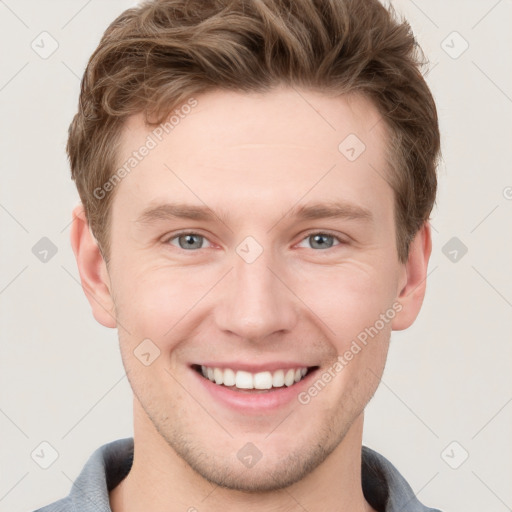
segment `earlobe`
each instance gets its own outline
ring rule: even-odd
[[[83,290],[91,306],[94,317],[101,324],[107,327],[116,328],[115,309],[111,294],[111,290],[107,268],[99,247],[90,230],[83,206],[79,204],[73,211],[73,219],[70,237],[71,244],[77,263]]]
[[[430,226],[427,220],[417,233],[410,246],[408,261],[404,264],[403,273],[404,277],[400,284],[397,296],[397,300],[401,306],[401,310],[395,317],[392,323],[392,330],[399,330],[407,329],[415,320],[418,315],[422,305],[426,289],[427,268],[432,249],[431,232]]]

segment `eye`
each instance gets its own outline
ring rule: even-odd
[[[184,250],[192,250],[205,248],[205,243],[210,243],[207,238],[199,234],[191,232],[186,232],[177,234],[167,240],[167,243]],[[341,244],[343,242],[337,237],[328,233],[318,232],[317,233],[313,233],[304,238],[299,245],[303,247],[305,242],[309,243],[311,248],[324,250]]]
[[[321,249],[325,250],[330,248],[341,243],[341,240],[337,237],[328,233],[323,233],[312,233],[302,240],[301,244],[305,242],[309,241],[311,247],[315,249]]]
[[[194,233],[187,232],[178,234],[167,240],[167,243],[178,247],[185,250],[189,250],[200,249],[204,248],[203,246],[203,242],[207,242],[207,240],[204,236]],[[177,244],[173,242],[177,240]]]

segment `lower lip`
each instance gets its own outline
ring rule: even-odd
[[[278,388],[274,388],[266,392],[258,392],[259,390],[252,392],[237,391],[222,385],[217,385],[201,375],[193,369],[191,370],[200,383],[216,400],[229,407],[245,413],[258,413],[271,412],[297,400],[297,395],[307,387],[309,381],[316,372],[316,369],[310,372],[300,381],[289,387],[285,386]]]

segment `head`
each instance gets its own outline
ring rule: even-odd
[[[118,329],[122,357],[134,394],[141,431],[159,437],[200,475],[222,486],[246,490],[279,488],[299,480],[328,458],[347,435],[375,391],[385,363],[391,330],[408,328],[418,314],[424,294],[426,269],[431,248],[428,219],[435,200],[439,134],[435,104],[421,73],[419,51],[409,26],[375,0],[292,0],[238,1],[160,0],[129,9],[110,25],[90,60],[83,79],[78,113],[70,126],[68,149],[72,171],[83,205],[75,211],[72,240],[85,290],[98,322]],[[261,409],[227,403],[199,373],[202,366],[261,372],[307,368],[305,379],[287,389],[295,399]],[[241,466],[240,450],[249,443],[262,454],[261,462],[250,468]]]

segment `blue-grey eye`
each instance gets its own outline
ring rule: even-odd
[[[190,233],[183,234],[179,235],[168,241],[173,245],[173,240],[177,240],[180,248],[186,250],[201,249],[203,245],[205,238],[201,235]]]
[[[326,233],[317,233],[307,236],[301,243],[308,241],[311,248],[316,249],[328,249],[338,244],[337,237]]]

